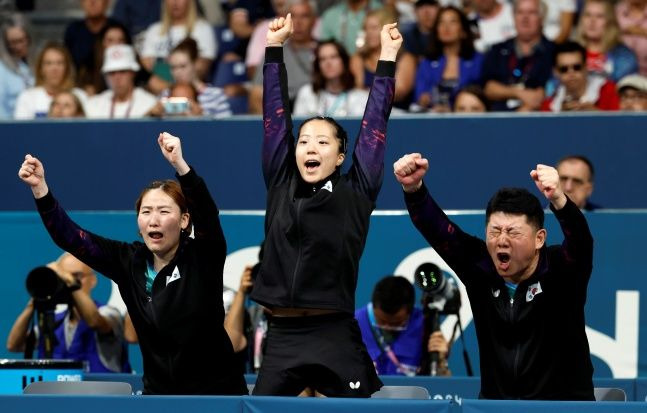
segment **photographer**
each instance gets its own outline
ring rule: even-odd
[[[89,372],[131,372],[123,336],[123,320],[118,310],[112,307],[99,304],[91,298],[90,293],[97,283],[96,275],[90,268],[66,252],[56,261],[48,265],[66,286],[70,301],[66,309],[54,313],[54,345],[52,351],[52,359],[69,359],[88,362]],[[31,353],[35,346],[39,358],[45,358],[44,331],[30,331],[30,323],[36,310],[33,297],[16,320],[10,331],[7,341],[8,351]]]
[[[359,324],[363,340],[379,375],[400,375],[413,376],[420,373],[424,349],[430,352],[437,351],[439,356],[439,364],[438,375],[449,375],[446,362],[449,349],[448,344],[441,332],[437,331],[430,335],[425,346],[424,321],[424,315],[421,309],[414,307],[415,294],[413,286],[406,278],[399,276],[387,276],[378,282],[373,290],[372,302],[356,311],[355,316]]]

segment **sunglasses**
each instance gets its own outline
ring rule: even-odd
[[[582,70],[583,66],[583,64],[579,64],[567,65],[562,65],[557,67],[558,72],[562,74],[563,74],[567,73],[571,68],[574,71],[578,72]]]

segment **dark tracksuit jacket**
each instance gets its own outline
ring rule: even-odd
[[[585,217],[570,199],[560,211],[552,209],[562,229],[565,239],[561,245],[542,247],[537,268],[531,276],[519,284],[514,297],[510,297],[504,281],[497,273],[484,241],[465,233],[449,219],[431,197],[424,185],[421,189],[404,197],[413,223],[432,246],[454,271],[465,285],[473,314],[480,354],[481,387],[480,398],[493,399],[594,400],[592,378],[593,370],[585,327],[584,307],[592,268],[593,241]]]
[[[69,252],[98,272],[107,276],[117,284],[137,332],[143,358],[143,373],[144,391],[149,394],[248,394],[241,367],[236,361],[231,343],[224,329],[224,312],[222,298],[222,275],[226,252],[226,245],[218,216],[219,212],[204,182],[193,170],[178,178],[189,207],[189,211],[195,230],[195,239],[182,235],[178,249],[172,261],[156,275],[150,296],[146,291],[146,278],[147,262],[152,262],[152,254],[142,242],[127,243],[106,239],[84,230],[71,220],[50,192],[36,202],[43,221],[50,235],[59,247]]]
[[[266,48],[264,71],[264,137],[262,154],[264,179],[268,192],[265,226],[266,239],[263,261],[251,295],[252,299],[266,306],[331,309],[353,314],[355,310],[354,298],[360,258],[365,244],[369,226],[369,219],[382,183],[387,123],[393,100],[395,63],[383,61],[379,62],[375,81],[370,93],[360,131],[352,156],[352,165],[346,175],[337,172],[315,185],[307,185],[302,179],[296,165],[293,131],[287,91],[287,78],[281,47]]]

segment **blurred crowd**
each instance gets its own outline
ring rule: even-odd
[[[268,19],[291,12],[295,30],[283,52],[290,84],[289,96],[295,116],[361,116],[376,69],[380,46],[379,33],[384,23],[397,21],[405,43],[397,60],[394,114],[505,111],[647,111],[647,0],[295,0],[78,0],[84,17],[69,24],[62,39],[52,39],[36,51],[28,13],[21,14],[7,1],[0,10],[0,119],[71,118],[220,117],[262,113],[262,68]]]

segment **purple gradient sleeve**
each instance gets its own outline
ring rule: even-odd
[[[392,62],[379,61],[375,79],[372,85],[353,154],[353,164],[348,174],[354,182],[357,189],[366,194],[368,198],[375,202],[382,184],[384,169],[384,159],[386,140],[387,124],[393,103],[395,83],[393,76],[396,65]]]
[[[57,246],[73,255],[92,268],[119,283],[119,277],[125,273],[125,268],[121,265],[126,265],[130,260],[130,244],[107,239],[94,234],[82,228],[73,221],[50,192],[44,197],[36,201],[40,216],[50,236]]]
[[[265,63],[263,67],[263,122],[264,134],[262,152],[262,161],[264,178],[267,189],[275,181],[284,177],[287,172],[287,161],[293,149],[292,123],[287,88],[287,75],[283,59],[283,49],[279,47],[267,47],[266,52]]]
[[[470,274],[469,267],[482,260],[488,263],[489,258],[485,242],[462,231],[457,225],[453,223],[431,197],[424,183],[419,190],[410,194],[405,192],[405,201],[413,224],[434,249],[457,274],[465,284]]]

